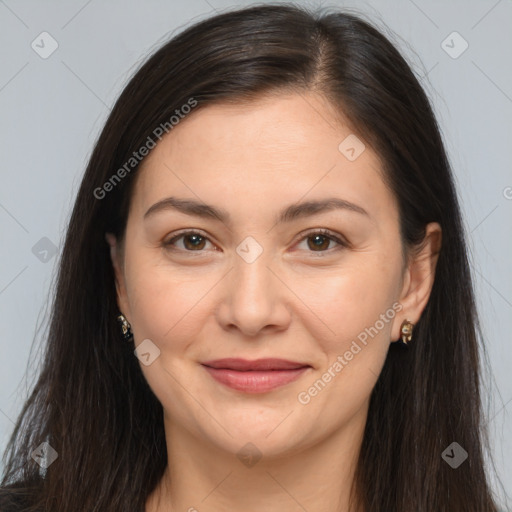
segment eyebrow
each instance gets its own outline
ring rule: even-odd
[[[274,223],[283,223],[325,212],[340,209],[358,213],[370,217],[369,213],[362,207],[348,201],[334,197],[318,200],[313,200],[292,204],[283,209],[277,217]],[[176,210],[185,214],[202,218],[218,220],[229,225],[231,217],[227,211],[192,199],[183,199],[171,196],[161,200],[151,206],[144,215],[144,221],[158,212],[170,210]]]

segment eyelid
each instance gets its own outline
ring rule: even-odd
[[[210,238],[206,233],[199,229],[185,229],[180,231],[179,231],[172,234],[171,238],[164,240],[162,244],[165,248],[170,248],[171,250],[175,249],[173,246],[173,242],[178,239],[186,235],[195,234],[199,235],[206,240],[212,244],[214,244]],[[204,250],[200,251],[188,251],[180,249],[176,249],[177,251],[191,253],[196,253],[200,254],[204,252]]]
[[[326,228],[311,228],[298,235],[298,239],[294,246],[298,243],[303,241],[312,235],[321,235],[326,237],[337,243],[339,247],[332,248],[324,251],[307,251],[311,253],[319,255],[325,254],[329,254],[333,251],[337,250],[341,248],[347,248],[351,246],[347,239],[343,236]]]
[[[350,247],[350,243],[342,235],[325,228],[311,228],[299,234],[294,245],[296,245],[309,237],[307,236],[316,235],[321,235],[326,237],[337,243],[339,247],[330,249],[323,251],[307,251],[319,255],[328,253],[329,254],[334,250]],[[190,251],[173,248],[173,242],[182,237],[191,234],[196,234],[213,244],[209,236],[199,229],[185,229],[172,234],[171,238],[163,242],[163,247],[187,253],[196,253],[201,254],[207,251],[203,250],[195,251]]]

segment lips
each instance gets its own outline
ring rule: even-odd
[[[238,371],[262,371],[293,370],[310,366],[309,364],[280,359],[272,358],[261,359],[252,361],[236,358],[227,358],[223,359],[208,361],[201,364],[216,369],[228,369]]]
[[[297,379],[312,366],[306,364],[280,359],[263,359],[251,361],[240,359],[227,358],[202,363],[204,367],[213,379],[222,384],[230,388],[247,393],[263,393],[268,392],[292,382]]]

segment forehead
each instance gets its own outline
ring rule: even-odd
[[[237,104],[229,103],[217,103],[197,109],[180,121],[149,156],[142,166],[151,165],[153,160],[165,158],[171,155],[176,163],[202,157],[214,156],[217,162],[229,161],[238,156],[243,157],[246,166],[249,161],[268,162],[272,169],[277,169],[280,163],[283,171],[287,170],[287,162],[291,163],[295,159],[299,160],[307,153],[337,153],[338,147],[337,141],[342,133],[351,133],[347,122],[340,123],[340,114],[322,97],[315,94],[297,93],[282,93],[263,96],[252,101]]]
[[[350,161],[340,149],[340,143],[355,135],[349,124],[343,122],[343,115],[323,98],[314,94],[296,93],[262,97],[258,100],[240,104],[219,103],[203,107],[187,116],[166,135],[143,161],[137,174],[133,200],[134,208],[145,209],[167,195],[192,197],[220,205],[228,201],[234,206],[257,202],[253,206],[272,203],[296,202],[306,195],[311,199],[335,192],[348,201],[373,203],[374,210],[387,207],[394,201],[382,180],[382,167],[378,157],[368,145],[355,160]]]

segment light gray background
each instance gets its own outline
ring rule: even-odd
[[[224,0],[191,0],[186,3],[154,0],[149,2],[84,0],[63,2],[0,0],[0,108],[1,172],[0,201],[0,328],[0,449],[3,450],[33,379],[40,351],[38,338],[31,355],[30,351],[37,327],[47,321],[47,307],[66,224],[74,198],[94,141],[124,83],[146,55],[188,24],[231,7],[248,5],[252,2],[230,3]],[[457,180],[468,232],[479,308],[490,362],[490,374],[484,391],[489,392],[488,413],[492,448],[499,475],[508,494],[512,496],[512,348],[512,272],[510,266],[512,247],[512,136],[512,2],[508,0],[462,1],[384,0],[368,2],[323,2],[324,6],[348,7],[365,14],[379,26],[385,23],[397,35],[391,36],[412,64],[433,101]],[[45,30],[59,43],[56,51],[45,60],[31,48],[32,41],[42,46],[40,35]],[[465,43],[457,36],[446,37],[456,30],[469,45],[466,51],[454,59]],[[56,246],[57,252],[44,254],[41,248],[51,247],[45,236]],[[310,7],[321,3],[307,2]]]

